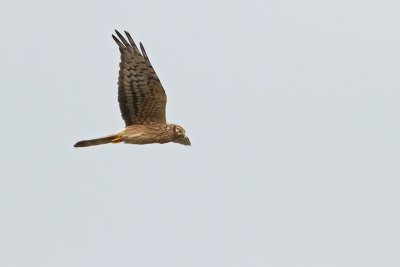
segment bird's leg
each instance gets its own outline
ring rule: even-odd
[[[111,142],[113,143],[113,144],[122,142],[121,138],[119,136],[115,136],[117,137],[113,138]]]

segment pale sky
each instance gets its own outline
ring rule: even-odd
[[[0,76],[1,136],[3,141],[0,156],[0,267],[132,267],[249,267],[400,266],[400,181],[400,75],[400,2],[384,0],[298,1],[294,0],[202,1],[40,1],[5,1],[0,8]],[[79,149],[73,148],[75,141],[114,133],[124,127],[117,101],[117,79],[119,51],[111,36],[115,29],[129,31],[137,42],[143,43],[168,96],[167,119],[184,127],[192,142],[191,148],[176,144],[138,146],[118,144]]]

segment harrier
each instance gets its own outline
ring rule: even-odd
[[[116,30],[117,37],[112,35],[120,50],[121,56],[118,84],[118,98],[121,114],[126,126],[124,129],[112,135],[94,139],[78,141],[73,147],[85,147],[111,143],[145,144],[174,142],[184,145],[191,145],[189,138],[186,136],[184,128],[175,124],[166,123],[166,107],[167,97],[159,79],[156,74],[150,62],[142,43],[140,43],[140,52],[130,34],[125,31],[128,41]]]

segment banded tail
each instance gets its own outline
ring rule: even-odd
[[[118,135],[112,135],[108,136],[94,139],[87,140],[83,140],[78,142],[73,146],[75,147],[85,147],[99,145],[111,143],[117,143],[121,142],[121,140]]]

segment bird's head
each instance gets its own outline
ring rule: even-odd
[[[184,128],[178,125],[172,125],[172,135],[173,137],[172,142],[178,143],[187,146],[191,146],[191,143],[188,137],[186,136]]]

